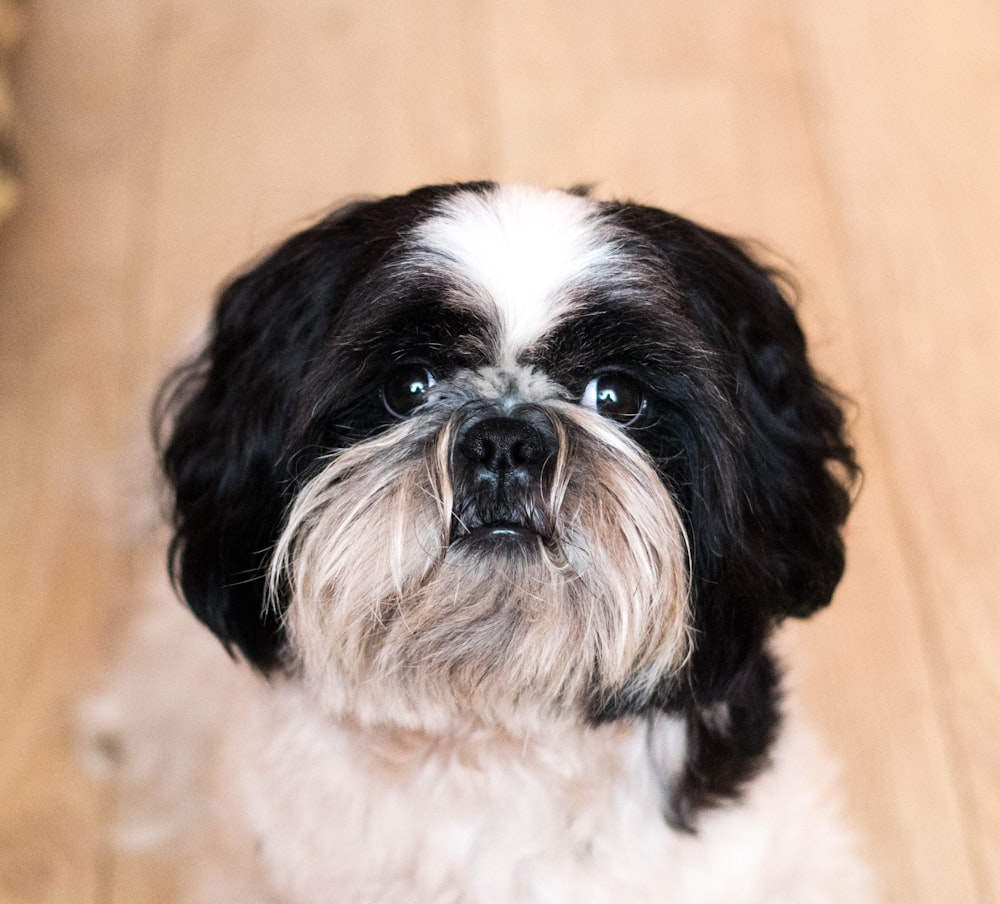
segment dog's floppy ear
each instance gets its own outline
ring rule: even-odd
[[[353,284],[370,268],[398,234],[392,216],[371,216],[370,211],[384,201],[347,206],[296,236],[233,281],[222,291],[204,352],[176,371],[163,387],[153,416],[162,466],[173,493],[172,575],[189,605],[231,651],[236,647],[256,666],[266,670],[279,663],[283,645],[279,614],[266,605],[266,567],[290,494],[286,444],[302,379],[333,327]]]
[[[667,817],[678,826],[691,827],[694,813],[712,801],[733,796],[764,763],[778,723],[779,675],[765,643],[774,625],[786,616],[805,617],[829,602],[844,569],[844,547],[840,532],[849,511],[858,470],[846,433],[840,397],[817,377],[807,357],[806,342],[794,312],[775,275],[756,262],[741,243],[675,216],[647,208],[624,208],[635,229],[652,243],[671,269],[685,308],[711,349],[716,383],[714,414],[693,427],[683,424],[685,441],[663,468],[680,496],[690,543],[694,648],[681,682],[665,688],[658,706],[685,718],[687,745],[684,772],[672,780]]]
[[[695,699],[708,704],[727,697],[759,654],[772,626],[786,616],[805,617],[829,602],[845,567],[841,529],[851,507],[851,489],[859,471],[846,434],[840,398],[815,373],[807,357],[806,342],[794,312],[774,274],[755,262],[740,243],[678,217],[661,214],[646,230],[669,260],[689,312],[715,352],[720,394],[725,397],[733,424],[709,443],[725,443],[731,452],[726,461],[732,473],[720,473],[718,468],[695,467],[687,476],[687,515],[692,551],[693,608],[697,640],[689,675]]]
[[[710,568],[714,584],[729,576],[724,592],[731,602],[741,599],[775,617],[806,617],[829,602],[845,568],[841,529],[851,507],[851,489],[859,471],[846,434],[840,396],[819,379],[808,360],[805,337],[775,274],[756,263],[740,243],[675,217],[671,222],[669,255],[694,316],[714,348],[721,350],[722,364],[729,383],[728,394],[738,418],[737,473],[729,483],[740,495],[729,508],[737,514],[723,558]],[[695,526],[712,523],[709,512],[704,519],[695,516]]]

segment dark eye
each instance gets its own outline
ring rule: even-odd
[[[385,407],[393,415],[400,418],[406,417],[415,409],[426,401],[430,390],[436,382],[430,372],[425,366],[415,363],[405,363],[395,366],[386,376],[382,389],[382,396]]]
[[[588,407],[624,426],[632,425],[641,417],[646,407],[646,400],[640,385],[634,378],[622,373],[605,373],[595,377],[587,384],[580,402],[584,407]]]

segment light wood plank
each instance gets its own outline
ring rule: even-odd
[[[484,170],[474,83],[460,29],[465,17],[462,2],[375,4],[215,4],[175,0],[165,20],[163,43],[163,154],[156,191],[161,200],[151,234],[155,247],[145,305],[153,321],[155,357],[163,361],[201,319],[223,275],[333,204],[362,195],[404,191],[421,183],[478,177]]]
[[[995,362],[1000,343],[997,238],[1000,233],[1000,55],[995,8],[972,0],[941,7],[919,3],[902,13],[891,5],[841,3],[835,12],[823,5],[803,3],[794,20],[804,43],[803,61],[832,190],[838,205],[840,238],[849,261],[860,345],[865,354],[880,439],[891,463],[887,478],[921,624],[923,643],[935,677],[936,704],[948,731],[948,766],[963,808],[966,847],[973,858],[981,901],[1000,899],[1000,664],[1000,611],[995,602],[1000,573],[995,541],[1000,532],[1000,485],[996,466],[1000,429],[1000,383]]]
[[[92,4],[87,8],[57,0],[32,5],[27,41],[15,75],[19,140],[26,178],[21,210],[4,228],[0,253],[0,292],[4,307],[0,347],[0,420],[4,453],[0,461],[0,620],[4,627],[5,654],[0,664],[0,696],[4,708],[0,742],[0,899],[18,902],[86,902],[104,899],[111,862],[103,842],[110,802],[107,791],[81,772],[74,727],[74,709],[104,649],[102,629],[107,603],[119,593],[124,566],[107,533],[113,517],[113,473],[129,408],[127,380],[127,261],[132,253],[131,179],[142,133],[135,104],[143,27],[142,4]]]

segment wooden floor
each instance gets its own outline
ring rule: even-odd
[[[842,762],[852,815],[863,831],[887,902],[954,904],[1000,902],[1000,150],[1000,7],[992,0],[688,2],[684,0],[560,3],[490,0],[339,2],[333,0],[35,0],[13,74],[25,184],[20,211],[0,227],[0,896],[2,902],[150,902],[170,900],[162,874],[140,859],[110,854],[100,843],[114,803],[76,764],[70,715],[106,646],[103,624],[132,594],[128,525],[116,525],[119,497],[132,493],[128,450],[144,428],[143,402],[158,375],[203,317],[213,288],[228,270],[318,209],[346,196],[402,190],[420,183],[486,176],[541,184],[595,183],[601,196],[627,196],[670,207],[724,229],[759,237],[786,257],[803,286],[803,314],[820,365],[857,401],[856,435],[867,478],[849,533],[850,568],[832,610],[792,630],[796,681]]]

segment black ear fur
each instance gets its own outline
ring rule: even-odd
[[[265,607],[265,565],[286,503],[285,480],[280,464],[293,403],[291,396],[328,328],[352,258],[352,248],[334,240],[324,254],[315,253],[322,236],[314,231],[297,237],[228,285],[221,294],[206,348],[196,359],[178,369],[164,385],[154,413],[163,469],[174,491],[174,537],[171,547],[171,571],[190,607],[230,649],[237,648],[262,669],[275,665],[282,652],[277,615]],[[336,224],[330,224],[331,239],[336,237]]]
[[[738,592],[735,598],[754,596],[754,606],[777,618],[787,616],[806,617],[829,602],[844,569],[844,548],[840,531],[851,506],[851,487],[857,474],[854,452],[846,438],[840,397],[817,377],[807,358],[806,342],[794,313],[772,273],[761,267],[733,240],[678,219],[671,257],[695,317],[715,348],[724,350],[733,403],[740,416],[741,440],[737,481],[742,503],[739,522],[726,556],[729,569],[738,568],[738,583],[727,588]]]
[[[721,384],[733,416],[728,445],[736,451],[729,461],[736,474],[720,474],[701,466],[685,476],[688,526],[692,547],[699,635],[740,640],[752,652],[774,622],[787,616],[806,617],[829,602],[844,569],[844,547],[840,532],[852,503],[851,491],[859,470],[846,434],[840,396],[817,377],[808,359],[805,339],[796,317],[774,274],[755,262],[740,243],[675,216],[634,207],[642,231],[665,256],[683,292],[688,311],[716,354]],[[742,658],[741,654],[716,662],[722,682]],[[721,683],[705,674],[708,686],[716,687]],[[721,504],[724,515],[705,506]]]
[[[422,195],[349,205],[294,237],[222,290],[205,350],[196,359],[178,369],[163,386],[154,413],[154,427],[163,470],[174,493],[171,571],[192,611],[214,631],[232,653],[235,647],[262,670],[279,665],[284,644],[279,613],[267,607],[265,568],[293,490],[288,435],[296,412],[301,384],[341,315],[353,286],[391,249],[417,213],[434,198],[426,189]]]
[[[686,461],[665,463],[665,479],[673,481],[682,502],[690,542],[695,647],[682,682],[665,689],[656,706],[684,717],[688,740],[687,763],[682,776],[673,778],[667,816],[677,825],[691,827],[691,813],[714,800],[734,795],[765,761],[779,722],[779,675],[765,644],[775,624],[786,616],[805,617],[829,602],[844,569],[844,547],[840,532],[850,508],[858,467],[847,439],[840,397],[817,377],[807,358],[806,339],[775,275],[757,263],[741,243],[672,215],[643,207],[624,207],[620,213],[668,264],[684,297],[683,304],[713,351],[730,419],[724,435],[696,438],[701,445],[725,447],[733,453],[718,460],[735,472],[704,466],[696,450]]]

